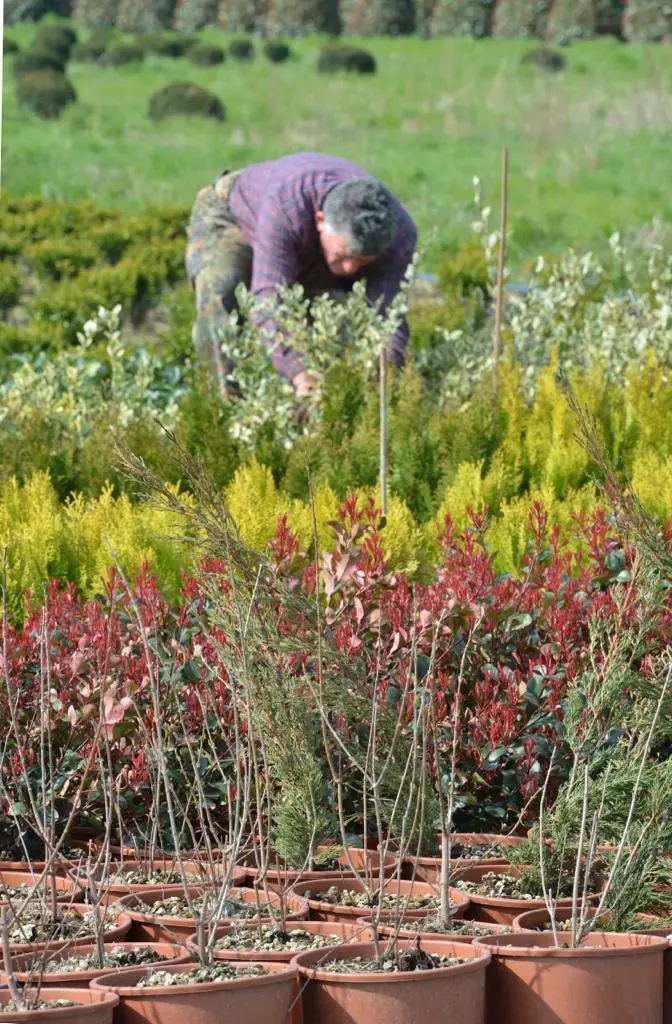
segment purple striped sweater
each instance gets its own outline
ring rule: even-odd
[[[277,285],[301,283],[316,276],[325,281],[325,288],[342,288],[348,280],[331,274],[323,257],[315,221],[316,212],[320,210],[329,191],[340,182],[369,176],[364,170],[348,160],[319,153],[304,152],[248,166],[235,180],[230,199],[231,211],[253,250],[252,293],[259,298],[273,296]],[[398,230],[393,244],[356,276],[366,279],[367,295],[371,303],[382,297],[382,309],[386,308],[398,292],[405,272],[414,252],[417,238],[416,228],[407,210],[395,198],[398,208]],[[301,354],[286,345],[278,344],[273,320],[261,313],[257,322],[274,346],[271,357],[276,369],[290,379],[302,370]],[[388,349],[389,358],[398,365],[403,365],[408,338],[408,324],[404,321],[400,325]]]

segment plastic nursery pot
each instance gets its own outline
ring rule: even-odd
[[[521,836],[486,833],[462,833],[458,832],[453,834],[452,838],[454,843],[461,845],[462,847],[479,846],[491,846],[495,849],[500,848],[506,848],[511,849],[520,847],[525,841],[525,837]]]
[[[106,904],[116,903],[120,898],[129,894],[144,892],[155,884],[165,887],[175,884],[181,888],[179,877],[175,883],[162,883],[160,879],[155,883],[150,880],[134,883],[114,879],[118,872],[142,870],[149,867],[150,862],[153,869],[162,872],[175,872],[179,875],[179,868],[176,860],[156,858],[146,861],[131,857],[108,864],[105,881],[100,882],[102,902]],[[214,876],[211,869],[195,861],[184,861],[183,866],[186,876],[196,886],[205,884],[220,877],[215,864]],[[232,885],[242,885],[247,881],[249,874],[248,870],[233,867],[232,872]]]
[[[321,880],[324,884],[318,889],[299,883],[291,891],[300,896],[306,891],[311,893],[307,897],[311,919],[326,921],[354,921],[375,916],[376,908],[356,907],[339,904],[334,904],[324,901],[320,896],[330,888],[335,888],[341,891],[364,892],[364,884],[354,879],[343,879],[333,878],[329,880]],[[394,879],[387,882],[383,891],[398,898],[399,913],[409,919],[427,916],[427,908],[411,909],[405,906],[408,900],[416,896],[436,895],[436,888],[425,883]],[[462,914],[469,907],[470,899],[469,895],[451,888],[450,895],[456,913]]]
[[[550,924],[550,917],[546,908],[542,908],[521,914],[514,920],[512,930],[515,933],[526,931],[552,931]],[[655,924],[658,918],[650,914],[639,913],[634,915],[636,926],[630,929],[631,932],[667,937],[672,933],[672,929],[656,929]],[[556,923],[560,926],[571,919],[572,908],[557,908],[555,915]],[[607,926],[610,917],[606,913],[602,918],[603,925],[601,930],[608,930]]]
[[[656,915],[644,914],[637,914],[636,918],[642,927],[637,929],[637,934],[649,935],[666,939],[667,947],[663,956],[663,1013],[662,1024],[672,1024],[672,928],[655,928]]]
[[[51,1020],[71,1024],[112,1024],[115,1012],[119,999],[116,994],[103,991],[95,992],[89,989],[63,988],[52,988],[42,994],[42,1001],[66,1000],[78,1005],[74,1006],[18,1012],[7,1012],[2,1009],[12,997],[7,989],[0,990],[0,1014],[3,1024],[18,1022],[22,1024],[42,1024]]]
[[[338,864],[341,871],[349,875],[353,875],[353,870],[362,874],[371,875],[375,878],[379,875],[381,863],[381,853],[377,850],[349,846],[337,858]],[[382,857],[384,877],[391,877],[396,871],[399,859],[397,854],[389,853]],[[327,852],[330,845],[340,845],[323,843],[318,846],[318,853]],[[340,873],[335,868],[335,873]]]
[[[429,954],[467,958],[467,962],[430,970],[399,973],[332,972],[319,965],[329,961],[376,956],[373,943],[361,943],[299,953],[292,961],[299,971],[302,993],[304,1019],[309,1024],[381,1024],[483,1024],[485,1009],[485,979],[490,957],[474,945],[441,940],[423,942],[422,947]],[[399,941],[398,948],[411,948],[414,942]]]
[[[425,941],[452,941],[469,944],[473,943],[478,936],[474,934],[463,934],[458,931],[454,934],[438,932],[434,930],[423,931],[404,927],[403,919],[398,931],[393,920],[381,919],[377,931],[380,938],[387,939],[392,937],[396,934],[399,939],[415,939],[419,936],[424,948]],[[476,925],[483,934],[509,934],[511,930],[510,926],[481,922],[469,921],[453,918],[454,926],[467,925]],[[362,918],[360,922],[364,923],[366,919]]]
[[[440,857],[408,856],[404,858],[403,878],[413,878],[435,885],[440,881],[442,861]],[[505,869],[508,865],[508,861],[503,858],[473,858],[451,857],[451,873],[474,867],[485,867],[489,870]]]
[[[665,939],[633,933],[626,934],[599,932],[591,933],[579,949],[568,949],[569,935],[559,935],[556,947],[553,934],[541,933],[483,937],[476,940],[473,947],[489,950],[492,956],[487,983],[487,1024],[650,1024],[661,1024],[663,1009],[663,956],[667,943]]]
[[[274,858],[263,874],[264,881],[270,886],[286,888],[300,882],[305,882],[331,878],[354,878],[353,872],[343,867],[333,868],[295,870],[288,868],[280,858]],[[256,863],[254,853],[249,853],[240,869],[246,871],[249,880],[261,878],[262,874]],[[396,858],[389,864],[386,857],[385,870],[386,876],[393,875],[396,865]],[[378,870],[379,859],[374,870]]]
[[[0,905],[7,902],[4,895],[5,890],[10,892],[14,889],[21,886],[29,886],[34,889],[38,897],[45,893],[51,894],[52,883],[56,891],[56,902],[60,904],[66,903],[79,902],[84,894],[80,885],[69,878],[59,875],[42,877],[39,872],[24,872],[2,869],[0,873]]]
[[[291,1013],[293,1004],[300,1008],[297,969],[289,964],[263,963],[265,974],[215,982],[157,987],[137,988],[137,983],[148,974],[147,969],[130,969],[101,977],[91,982],[91,989],[116,993],[120,1001],[114,1017],[114,1024],[233,1024],[289,1024],[290,1020],[300,1021],[300,1015]],[[185,970],[184,965],[174,965],[165,969],[174,974]],[[239,962],[241,967],[258,961]]]
[[[41,860],[24,860],[10,861],[0,860],[0,871],[5,872],[19,872],[33,876],[40,877],[45,870],[48,862]],[[66,875],[73,864],[66,858],[59,858],[54,865],[54,870],[57,875]]]
[[[62,961],[75,956],[86,956],[96,951],[96,945],[89,945],[44,951],[42,955],[33,953],[17,955],[11,958],[12,969],[19,984],[24,985],[39,979],[41,987],[49,987],[88,988],[91,981],[97,977],[110,974],[115,968],[107,967],[64,973],[53,970],[53,965],[58,961]],[[148,948],[165,958],[156,965],[162,968],[169,964],[190,962],[192,958],[186,946],[167,943],[144,943],[122,942],[122,943],[105,943],[105,950],[122,947],[126,950]],[[0,985],[7,985],[7,974],[0,970]]]
[[[182,886],[164,886],[144,890],[124,897],[118,902],[130,916],[132,922],[129,940],[162,941],[186,941],[194,932],[194,921],[192,917],[173,917],[151,914],[151,905],[159,900],[181,895],[185,892]],[[268,902],[275,908],[279,908],[281,897],[273,892],[266,894],[247,888],[231,888],[231,898],[253,905]],[[306,900],[290,893],[285,898],[285,920],[305,920],[308,916],[308,904]],[[197,898],[203,890],[196,885],[189,893]],[[249,919],[272,924],[271,917],[257,917]],[[229,926],[229,922],[221,921],[220,928],[224,929]]]
[[[90,933],[75,937],[31,943],[11,943],[10,948],[11,956],[47,949],[72,949],[90,945],[94,940],[94,935]],[[123,911],[115,913],[104,931],[105,943],[111,943],[122,940],[128,935],[132,924],[130,915]],[[91,913],[92,907],[86,904],[73,904],[66,907],[67,911],[83,917]]]
[[[471,892],[468,893],[471,903],[468,915],[478,921],[489,922],[508,925],[512,927],[514,919],[527,910],[546,909],[546,904],[543,898],[524,899],[520,898],[487,896]],[[481,865],[459,870],[459,881],[480,882],[486,874],[499,869]],[[558,908],[571,908],[572,902],[571,897],[557,899],[556,904]],[[591,902],[597,901],[599,897],[591,894],[588,898]],[[509,869],[509,873],[515,874],[516,869]]]
[[[316,935],[334,936],[333,944],[368,941],[372,936],[372,930],[369,922],[294,921],[288,923],[287,930],[294,928]],[[259,962],[289,963],[297,954],[296,950],[281,950],[269,951],[242,949],[215,949],[212,954],[215,960],[235,961],[248,960],[252,957]],[[187,948],[196,956],[198,947],[195,933],[186,941]],[[221,938],[228,930],[217,932],[217,938]],[[250,924],[249,929],[254,932],[255,926]]]

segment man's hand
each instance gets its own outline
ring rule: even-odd
[[[293,378],[292,383],[298,398],[308,397],[317,387],[317,380],[307,372],[302,371]]]

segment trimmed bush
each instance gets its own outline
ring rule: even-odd
[[[117,17],[117,27],[125,32],[134,33],[152,33],[168,27],[172,24],[175,5],[175,0],[120,0],[120,4]]]
[[[65,237],[49,238],[25,247],[22,255],[24,260],[39,276],[55,281],[73,277],[84,269],[92,266],[99,260],[99,250],[95,244],[83,238],[71,238]]]
[[[219,0],[178,0],[175,13],[174,26],[178,31],[189,33],[197,31],[209,25],[215,24],[217,20]]]
[[[212,66],[220,64],[225,60],[225,53],[222,48],[214,45],[197,43],[188,48],[186,55],[190,62],[197,66]]]
[[[92,45],[101,47],[101,53],[114,42],[117,37],[115,31],[111,28],[103,28],[92,31],[87,37],[86,42]]]
[[[66,62],[61,56],[53,51],[46,51],[28,50],[16,54],[13,61],[13,73],[17,78],[40,71],[50,71],[64,73]]]
[[[621,36],[622,5],[620,0],[554,0],[546,28],[546,39],[559,45],[567,45],[578,40],[606,34]]]
[[[7,25],[15,24],[24,17],[25,4],[25,0],[3,0],[3,7],[4,23]]]
[[[71,61],[78,63],[97,63],[107,48],[105,46],[88,41],[75,44],[71,52]]]
[[[495,9],[493,17],[493,34],[506,37],[520,37],[543,38],[545,35],[548,16],[553,0],[500,0]]]
[[[66,61],[73,46],[77,41],[77,35],[75,31],[67,26],[53,25],[46,25],[39,28],[35,35],[31,45],[31,49],[42,50],[53,50],[63,56]]]
[[[228,50],[229,56],[233,59],[243,61],[248,61],[254,59],[255,55],[255,51],[254,44],[249,39],[233,39],[229,45]]]
[[[290,59],[291,55],[291,51],[289,47],[286,43],[278,41],[269,41],[264,48],[264,55],[273,63],[281,63]]]
[[[622,39],[623,37],[623,23],[624,9],[626,5],[626,0],[595,0],[595,7],[596,31],[598,35],[612,35]]]
[[[217,24],[223,31],[231,33],[249,33],[260,32],[266,29],[266,20],[268,4],[267,0],[220,0],[218,8]]]
[[[18,102],[38,116],[47,119],[54,119],[59,117],[65,107],[77,100],[76,93],[71,83],[62,72],[49,69],[45,69],[21,75],[17,81],[17,96]]]
[[[44,349],[57,350],[63,342],[63,333],[59,325],[34,321],[28,324],[20,325],[0,322],[0,354],[7,355],[24,352],[29,353]]]
[[[623,29],[625,38],[629,42],[657,42],[672,37],[672,7],[667,0],[629,0],[624,15]]]
[[[326,34],[334,37],[340,34],[342,26],[339,0],[269,0],[268,15],[266,21],[267,34],[272,37],[293,37],[305,34]]]
[[[479,38],[487,37],[491,34],[494,5],[494,0],[436,0],[429,19],[429,35],[449,35]]]
[[[344,31],[349,35],[411,35],[416,29],[416,8],[414,0],[343,0],[341,7]]]
[[[76,23],[94,30],[100,30],[113,27],[116,23],[119,6],[119,0],[76,0],[73,12],[73,18]]]
[[[0,311],[5,311],[11,308],[17,304],[21,293],[23,277],[13,261],[4,260],[0,262]]]
[[[3,39],[3,51],[5,56],[18,53],[21,49],[18,43],[14,40],[5,36]]]
[[[174,82],[157,91],[150,99],[149,116],[153,121],[158,121],[174,115],[199,116],[217,119],[221,121],[225,120],[225,108],[219,99],[207,90],[193,83],[179,82]]]
[[[521,64],[526,65],[530,65],[540,70],[552,72],[560,72],[566,69],[567,62],[563,54],[545,47],[537,47],[525,53],[521,59]]]
[[[318,59],[317,70],[321,73],[329,73],[343,71],[365,74],[376,73],[376,63],[374,58],[369,52],[357,47],[337,44],[331,44],[323,47]]]
[[[102,65],[115,67],[142,62],[145,57],[145,52],[143,47],[136,43],[120,43],[111,47],[104,53],[100,59]]]
[[[161,57],[177,59],[185,55],[188,50],[197,43],[194,37],[174,34],[169,35],[157,34],[150,34],[137,40],[139,44],[143,45],[146,51]]]

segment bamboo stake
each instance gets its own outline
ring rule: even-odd
[[[380,355],[380,454],[379,458],[380,480],[380,497],[382,514],[385,518],[387,511],[387,358],[385,346],[381,346]]]
[[[503,301],[503,291],[506,247],[507,214],[508,192],[508,148],[505,147],[502,152],[501,195],[500,214],[500,232],[497,279],[495,319],[495,329],[493,351],[493,387],[495,399],[497,398],[499,383],[499,364],[501,353],[501,324]]]

